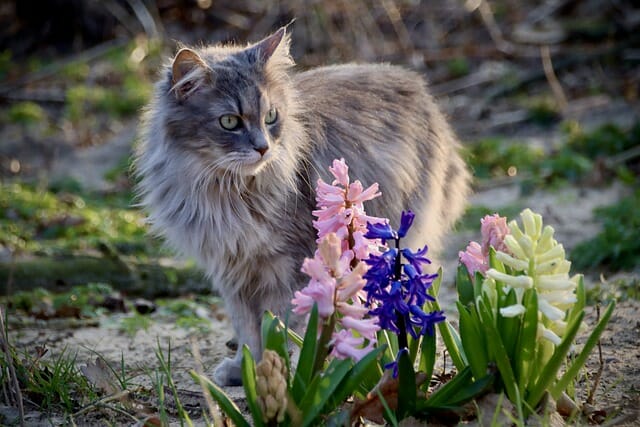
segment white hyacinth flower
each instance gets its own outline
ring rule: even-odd
[[[496,259],[512,269],[513,274],[506,274],[490,268],[486,273],[487,280],[499,281],[516,290],[518,300],[517,304],[499,310],[503,317],[515,317],[525,312],[521,299],[525,289],[535,288],[537,293],[540,322],[538,336],[547,339],[555,345],[559,343],[566,327],[565,319],[567,310],[577,301],[575,293],[578,283],[578,276],[569,277],[570,262],[565,259],[565,249],[553,238],[554,230],[551,226],[543,226],[541,215],[533,213],[530,209],[526,209],[520,214],[524,228],[522,230],[516,221],[512,221],[508,224],[511,233],[505,237],[504,242],[510,253],[496,251]]]

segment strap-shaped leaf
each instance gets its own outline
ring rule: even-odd
[[[430,383],[433,374],[436,357],[436,335],[435,333],[431,335],[427,334],[422,337],[420,357],[418,369],[426,374],[426,380],[423,387],[426,391]]]
[[[493,321],[493,317],[484,301],[480,300],[478,304],[478,309],[482,326],[486,336],[486,341],[489,352],[492,356],[500,373],[507,395],[512,402],[517,404],[519,394],[516,381],[511,364],[499,333]]]
[[[464,264],[461,263],[458,265],[455,282],[458,295],[458,300],[465,306],[466,306],[474,301],[474,295],[473,284],[468,270]]]
[[[537,343],[538,321],[538,304],[537,293],[535,289],[529,289],[525,291],[522,301],[525,308],[525,313],[523,314],[522,321],[515,353],[514,364],[514,368],[521,396],[523,395],[530,378],[537,376],[540,372],[535,372],[530,368],[534,362]]]
[[[235,426],[240,427],[250,427],[250,423],[245,419],[240,410],[230,398],[225,393],[220,387],[204,376],[200,375],[192,370],[190,373],[191,377],[197,382],[201,384],[211,396],[218,404],[225,415],[231,419]]]
[[[318,308],[315,302],[308,320],[308,323],[299,357],[298,363],[293,381],[292,388],[294,400],[299,403],[305,393],[305,389],[311,381],[313,374],[313,367],[316,357],[317,347],[318,341],[317,337],[318,331]]]
[[[538,380],[530,390],[526,400],[529,407],[535,409],[542,398],[544,394],[556,378],[557,373],[572,345],[579,329],[584,316],[584,312],[575,318],[573,322],[569,324],[561,342],[556,348],[548,363],[543,368]]]
[[[578,355],[572,362],[569,368],[557,382],[550,389],[551,396],[556,400],[561,394],[567,387],[570,382],[578,375],[579,371],[585,363],[589,355],[597,343],[602,333],[603,333],[615,307],[615,301],[611,301],[608,306],[604,314],[588,338],[581,351]]]
[[[277,352],[280,357],[284,360],[288,370],[290,366],[287,339],[287,334],[284,325],[279,318],[274,316],[271,312],[267,311],[263,314],[262,327],[262,337],[263,347]]]
[[[398,363],[398,378],[399,382],[398,397],[398,404],[396,414],[397,419],[401,420],[411,414],[415,411],[417,394],[416,387],[416,377],[412,362],[407,351],[406,350],[400,352],[397,363]]]
[[[378,357],[385,349],[385,345],[380,345],[366,355],[351,368],[329,400],[325,409],[325,411],[330,411],[345,401],[349,396],[353,395],[354,391],[358,388],[365,378],[375,366]]]
[[[302,423],[302,427],[310,425],[315,421],[317,416],[324,410],[326,404],[351,367],[352,363],[350,359],[341,360],[337,359],[333,359],[326,370],[324,375],[316,374],[308,387],[306,392],[299,405],[299,409],[304,416]]]
[[[258,405],[257,400],[258,399],[256,387],[256,374],[255,361],[247,345],[244,345],[242,349],[243,354],[242,363],[242,375],[243,387],[245,391],[246,399],[254,422],[254,426],[259,427],[264,425],[262,418],[262,413]]]
[[[489,362],[486,347],[485,339],[475,307],[473,305],[468,309],[462,306],[460,302],[456,302],[459,313],[459,329],[463,347],[467,356],[467,360],[475,378],[479,379],[486,376],[488,363]]]

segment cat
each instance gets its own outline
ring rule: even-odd
[[[416,248],[427,243],[431,254],[439,248],[444,234],[462,213],[469,190],[470,175],[458,152],[460,144],[428,92],[423,78],[414,72],[389,64],[333,65],[296,73],[289,51],[291,38],[284,27],[259,42],[245,46],[214,45],[197,49],[182,48],[164,69],[153,98],[144,113],[134,167],[139,180],[138,189],[141,205],[147,209],[152,231],[160,235],[177,251],[195,259],[223,298],[240,347],[246,343],[257,360],[261,357],[260,320],[265,309],[284,316],[294,292],[309,282],[299,270],[304,257],[313,255],[316,244],[311,212],[315,206],[314,186],[319,177],[329,181],[327,169],[334,159],[344,158],[354,179],[359,179],[366,186],[378,181],[383,195],[365,205],[368,214],[399,221],[401,210],[412,209],[417,215],[406,246]],[[232,358],[226,358],[216,367],[213,380],[222,385],[240,385],[241,350]]]

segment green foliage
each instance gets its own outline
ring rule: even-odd
[[[99,86],[76,85],[68,89],[66,95],[66,103],[67,115],[71,120],[76,122],[81,120],[86,117],[87,113],[96,112],[102,112],[119,117],[123,117],[135,113],[148,101],[151,94],[151,84],[140,81],[137,77],[126,76],[124,80],[123,87],[117,88],[111,88]]]
[[[469,74],[470,69],[470,65],[468,60],[464,57],[459,57],[450,60],[446,63],[448,72],[451,76],[455,78],[464,76]]]
[[[24,395],[37,404],[44,410],[62,410],[69,413],[75,411],[84,404],[96,398],[96,393],[76,366],[76,355],[69,354],[65,349],[55,358],[48,358],[46,349],[37,348],[35,354],[26,353],[18,354],[14,348],[10,347],[14,369]],[[9,361],[5,352],[0,352],[0,383],[5,384]]]
[[[12,123],[27,125],[42,122],[47,119],[47,115],[43,108],[35,102],[26,101],[14,104],[10,107],[7,114],[8,120]]]
[[[634,300],[640,300],[640,278],[632,276],[630,277],[625,277],[610,281],[599,283],[588,290],[586,296],[588,305],[592,305],[613,300],[619,301]]]
[[[467,154],[468,161],[478,179],[486,179],[520,175],[524,176],[523,189],[546,185],[555,186],[566,182],[579,183],[591,174],[597,161],[610,158],[624,151],[640,145],[640,121],[636,123],[631,129],[627,130],[612,124],[606,124],[590,132],[584,132],[576,122],[565,123],[566,133],[566,141],[553,151],[546,153],[540,148],[517,142],[509,142],[495,138],[483,139],[469,146]],[[634,173],[624,164],[618,166],[611,172],[630,184],[635,180]],[[541,119],[551,118],[552,112],[541,106],[535,114]]]
[[[554,100],[547,97],[542,98],[535,98],[527,103],[529,119],[530,120],[535,123],[542,126],[549,126],[559,120],[560,116],[557,106]]]
[[[469,149],[468,162],[474,171],[476,177],[483,179],[494,178],[506,176],[509,172],[509,168],[515,167],[517,171],[531,171],[541,162],[544,157],[544,152],[541,148],[522,143],[507,143],[503,140],[496,138],[485,138],[471,145]]]
[[[582,269],[591,269],[603,266],[613,271],[624,270],[631,270],[640,266],[640,212],[640,190],[636,190],[633,194],[623,199],[615,205],[599,208],[595,210],[596,217],[603,223],[603,230],[594,238],[581,243],[573,249],[570,256],[575,268]]]
[[[149,254],[159,253],[159,247],[147,239],[142,212],[130,207],[130,198],[127,194],[113,195],[75,194],[64,191],[56,193],[50,190],[36,188],[25,184],[0,184],[0,244],[12,249],[54,255],[76,250],[99,249],[105,243],[114,247],[122,253]]]
[[[560,343],[555,346],[538,336],[539,310],[536,288],[527,289],[522,297],[522,304],[525,309],[524,313],[513,317],[504,317],[500,310],[513,304],[515,300],[514,288],[507,291],[505,284],[477,276],[472,280],[465,267],[461,266],[456,279],[456,285],[459,294],[458,307],[460,318],[461,344],[468,360],[469,370],[476,379],[484,379],[487,375],[496,376],[495,385],[499,391],[504,391],[518,411],[520,421],[538,407],[546,391],[556,399],[570,384],[583,366],[611,317],[615,303],[610,303],[605,313],[590,334],[578,357],[568,362],[563,374],[559,375],[560,370],[566,361],[569,350],[574,343],[584,317],[585,294],[583,282],[581,278],[576,292],[577,300],[566,312],[567,328]],[[499,262],[495,257],[490,257],[491,268],[510,274],[518,274]],[[483,280],[482,287],[476,285],[476,280]],[[492,370],[495,365],[497,372]],[[452,349],[459,352],[459,348]]]
[[[114,49],[107,56],[108,61],[100,75],[94,77],[95,82],[90,84],[86,82],[90,71],[86,64],[72,63],[63,70],[63,74],[73,83],[66,91],[66,115],[73,123],[85,120],[88,114],[103,113],[117,117],[124,117],[136,114],[142,106],[148,102],[152,91],[152,85],[148,77],[148,68],[155,68],[159,55],[159,47],[152,42],[141,39],[130,44],[125,48]]]
[[[48,311],[54,313],[69,312],[73,312],[85,318],[95,317],[103,312],[102,305],[106,297],[114,292],[112,287],[106,284],[98,283],[91,283],[84,286],[79,286],[73,287],[70,291],[62,293],[52,293],[46,289],[38,288],[32,291],[19,291],[1,299],[6,301],[9,307],[13,309],[22,311],[29,314],[39,314],[35,312]]]

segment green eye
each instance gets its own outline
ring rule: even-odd
[[[272,124],[276,122],[278,117],[277,111],[275,108],[271,108],[267,113],[264,120],[266,124]]]
[[[238,116],[229,114],[221,116],[219,120],[222,127],[227,130],[235,130],[241,126],[241,120]]]

